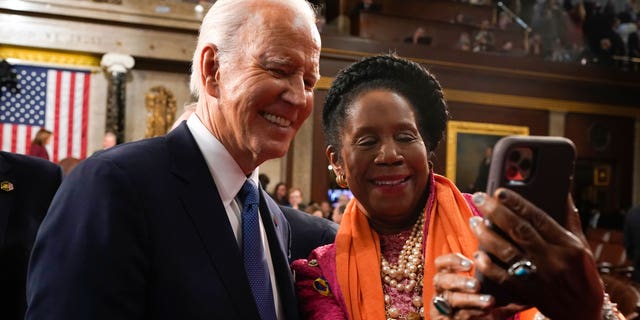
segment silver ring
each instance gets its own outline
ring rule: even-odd
[[[432,302],[434,306],[438,311],[441,315],[447,316],[451,316],[453,313],[453,308],[449,303],[444,297],[441,293],[433,298]]]
[[[514,276],[520,278],[525,278],[530,275],[535,273],[538,270],[535,264],[529,260],[523,259],[516,262],[509,267],[507,271],[510,276]]]

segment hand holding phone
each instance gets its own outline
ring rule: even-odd
[[[575,146],[569,139],[559,137],[525,136],[509,136],[497,141],[493,151],[487,185],[487,193],[490,197],[498,188],[511,189],[548,214],[563,227],[565,223],[567,210],[567,199],[573,179],[573,172],[575,157]],[[477,272],[476,277],[481,283],[481,292],[493,295],[496,300],[496,305],[503,305],[514,301],[514,297],[504,288]],[[491,230],[517,247],[504,231],[492,225]],[[513,261],[502,261],[489,254],[495,264],[502,265],[506,270]]]

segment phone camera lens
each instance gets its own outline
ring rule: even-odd
[[[512,162],[518,162],[520,160],[521,156],[520,152],[518,150],[514,150],[510,152],[509,156],[509,160]]]
[[[506,170],[505,175],[508,180],[517,180],[519,173],[518,168],[514,166],[508,166]]]

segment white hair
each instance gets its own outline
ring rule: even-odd
[[[192,72],[190,82],[190,88],[193,95],[197,98],[202,90],[200,63],[202,49],[209,44],[215,44],[217,48],[218,60],[221,65],[229,61],[235,54],[239,53],[239,48],[241,44],[239,40],[240,36],[239,30],[246,24],[249,18],[260,12],[260,8],[270,4],[279,4],[290,8],[298,14],[298,17],[309,20],[314,25],[316,18],[315,11],[312,5],[305,0],[217,0],[207,13],[202,22],[196,48],[193,56],[192,65]]]

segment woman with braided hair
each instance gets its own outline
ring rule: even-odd
[[[487,254],[480,254],[476,264],[471,257],[478,251],[478,239],[488,251],[501,253],[506,246],[487,231],[480,215],[501,218],[500,223],[526,224],[534,220],[538,223],[531,228],[564,229],[559,226],[541,226],[550,219],[540,212],[531,213],[533,206],[517,195],[503,191],[500,199],[481,194],[471,195],[460,193],[452,182],[432,171],[430,160],[443,135],[449,116],[441,86],[431,73],[418,64],[392,55],[380,55],[363,59],[340,72],[329,90],[323,111],[322,124],[327,142],[326,153],[336,175],[336,182],[343,187],[350,187],[354,197],[347,205],[335,243],[315,249],[308,259],[295,260],[292,265],[303,318],[308,319],[476,319],[533,319],[536,310],[518,314],[529,306],[517,304],[497,307],[493,296],[480,293],[480,283],[475,279],[473,269],[477,267],[490,278],[503,275],[486,258]],[[566,264],[558,263],[552,268],[538,261],[538,274],[556,276],[571,272],[573,277],[564,283],[573,287],[575,281],[587,281],[576,286],[581,291],[567,290],[559,285],[548,289],[562,289],[547,295],[562,301],[567,295],[575,295],[589,305],[563,306],[564,311],[544,303],[541,311],[550,316],[572,314],[577,319],[602,319],[590,314],[602,307],[603,290],[592,258],[578,262],[579,270],[567,270],[573,258],[590,256],[588,249],[577,242],[571,242],[572,237],[555,229],[558,238],[569,242],[568,248],[543,244],[539,247],[548,250]],[[535,305],[544,298],[529,294],[530,289],[521,287],[513,291],[531,298],[526,305]]]

